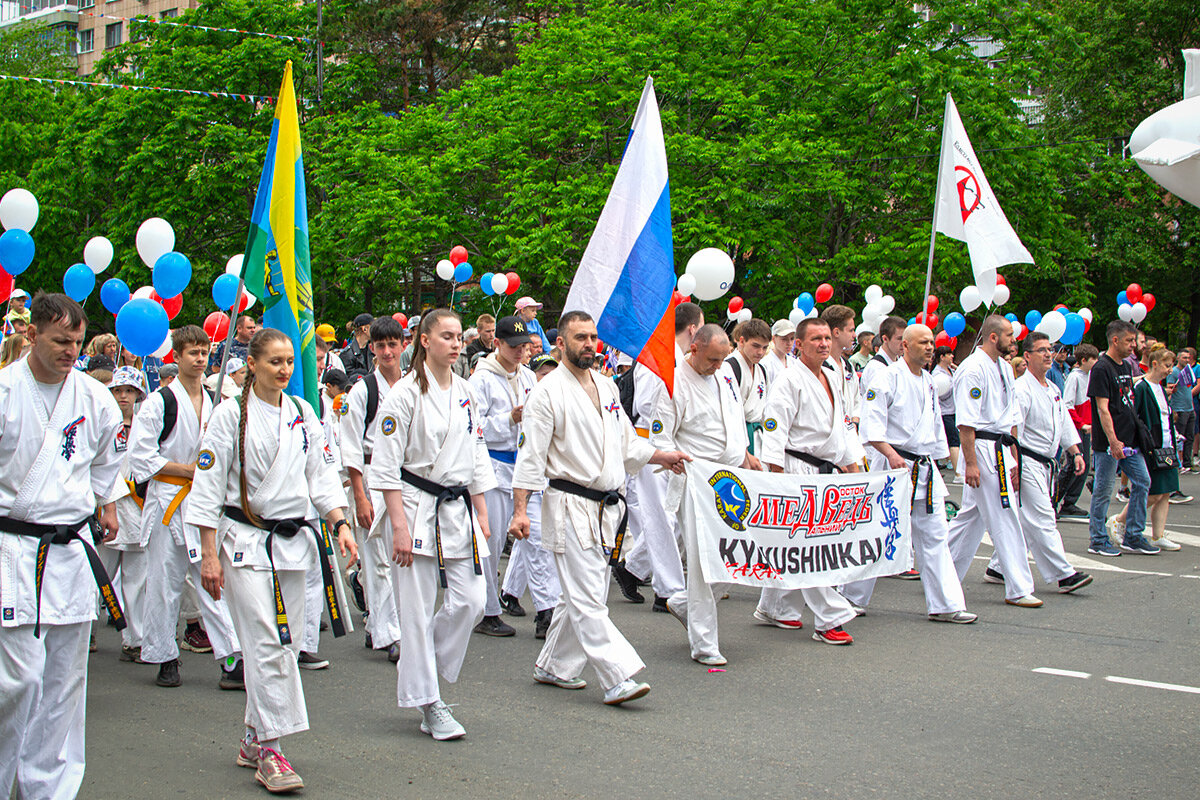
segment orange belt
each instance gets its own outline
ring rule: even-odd
[[[635,430],[638,435],[643,438],[649,438],[649,429],[639,427],[635,427]]]
[[[159,482],[182,487],[172,500],[168,506],[162,520],[162,525],[169,525],[174,515],[190,491],[192,485],[192,481],[186,478],[175,476],[154,476],[153,480]]]
[[[125,483],[127,484],[129,495],[141,510],[144,506],[144,499],[138,496],[137,492],[136,485],[132,480],[125,479]]]

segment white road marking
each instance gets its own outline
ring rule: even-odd
[[[1188,534],[1168,529],[1164,529],[1164,533],[1166,537],[1180,544],[1198,546],[1200,546],[1200,536],[1192,534]]]
[[[1114,676],[1106,676],[1105,680],[1110,682],[1165,690],[1196,694],[1200,694],[1200,687],[1166,683]]]
[[[1067,670],[1045,667],[1039,667],[1032,670],[1033,672],[1043,674],[1074,678],[1087,679],[1091,677],[1091,673],[1077,671]]]

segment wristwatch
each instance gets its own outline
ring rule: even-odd
[[[341,518],[334,526],[334,531],[336,535],[341,526],[344,525],[353,532],[349,522],[345,518]]]

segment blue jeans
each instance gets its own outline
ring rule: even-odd
[[[1094,478],[1089,516],[1089,526],[1090,542],[1093,546],[1108,543],[1106,528],[1107,513],[1118,469],[1129,477],[1130,484],[1130,497],[1125,528],[1125,543],[1130,544],[1144,539],[1150,478],[1146,463],[1140,452],[1119,460],[1107,452],[1094,452],[1093,457]]]

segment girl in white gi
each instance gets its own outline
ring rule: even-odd
[[[439,308],[422,317],[409,372],[388,392],[377,416],[370,489],[382,491],[393,532],[393,576],[399,613],[402,645],[398,667],[398,705],[403,708],[420,708],[424,716],[419,729],[440,741],[463,737],[465,731],[441,699],[438,674],[451,684],[458,679],[472,629],[482,619],[486,590],[479,556],[486,551],[489,528],[484,493],[496,485],[471,384],[451,371],[461,351],[462,324],[455,313]],[[436,608],[438,584],[445,590],[441,608]]]
[[[290,338],[276,329],[261,329],[251,340],[248,353],[249,376],[240,399],[224,403],[215,410],[202,442],[186,522],[200,528],[203,587],[216,599],[227,588],[227,604],[245,656],[246,728],[236,763],[256,769],[256,780],[273,793],[303,788],[303,782],[281,753],[280,737],[309,729],[297,657],[306,614],[305,591],[306,571],[323,568],[317,534],[305,521],[311,502],[336,532],[342,555],[357,556],[353,535],[344,516],[347,503],[315,411],[304,401],[285,394],[294,369],[294,350]],[[332,607],[331,618],[341,619]]]

